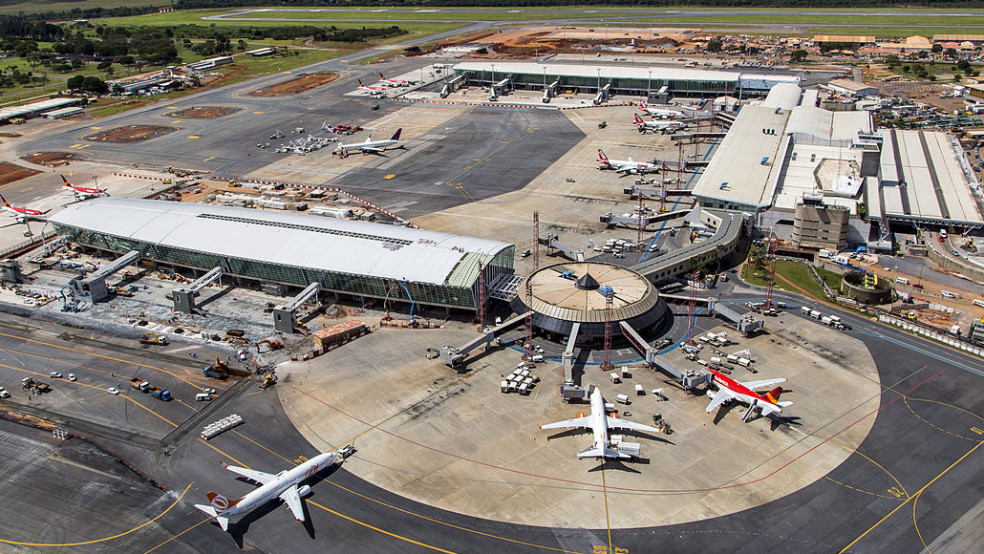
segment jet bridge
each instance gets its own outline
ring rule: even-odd
[[[559,81],[554,81],[544,89],[544,93],[542,99],[542,103],[548,103],[552,98],[556,96],[556,90],[559,85]]]
[[[142,257],[140,251],[132,250],[110,263],[105,265],[84,279],[72,279],[69,283],[69,287],[75,294],[80,295],[90,294],[93,303],[103,300],[109,296],[109,292],[105,282],[107,278],[118,272],[128,265],[137,264]]]
[[[697,372],[693,370],[682,370],[669,363],[665,359],[657,357],[658,350],[646,342],[636,330],[622,320],[619,324],[630,343],[642,354],[649,365],[668,375],[679,383],[686,389],[691,390],[704,383],[710,382],[711,374],[704,372]]]
[[[476,348],[484,344],[484,348],[488,349],[499,335],[506,331],[523,323],[526,317],[526,313],[523,313],[495,327],[483,330],[481,335],[478,336],[459,347],[454,347],[447,344],[443,345],[441,349],[440,357],[443,363],[449,367],[456,368],[461,365],[467,355]]]
[[[314,282],[309,285],[299,294],[282,306],[274,308],[273,313],[275,330],[289,334],[294,332],[296,320],[296,310],[304,303],[317,295],[320,291],[320,283]]]
[[[545,245],[549,248],[558,250],[567,258],[576,262],[583,262],[585,258],[583,250],[576,250],[569,248],[558,242],[558,235],[552,234],[548,234],[546,238],[538,237],[539,244]]]
[[[200,290],[216,280],[221,278],[223,271],[222,267],[217,266],[196,280],[186,287],[172,291],[173,302],[175,311],[191,314],[197,310],[195,298]]]
[[[612,83],[608,83],[600,89],[593,101],[594,105],[599,105],[604,102],[608,101],[611,96]]]

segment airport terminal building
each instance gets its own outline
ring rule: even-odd
[[[555,82],[561,90],[597,92],[610,84],[611,94],[646,96],[661,92],[670,96],[697,97],[715,97],[725,95],[740,97],[763,95],[778,83],[799,84],[800,78],[794,75],[741,73],[733,71],[665,67],[654,67],[518,62],[483,62],[461,62],[453,67],[456,76],[463,76],[469,84],[489,87],[508,78],[511,88],[541,90]]]
[[[480,272],[486,284],[513,274],[514,244],[391,225],[336,219],[304,214],[202,204],[116,198],[99,198],[71,205],[51,218],[51,223],[73,243],[118,255],[136,249],[144,259],[166,266],[205,271],[221,266],[224,274],[250,280],[302,287],[318,282],[323,290],[359,297],[386,298],[426,305],[467,310],[478,310]]]

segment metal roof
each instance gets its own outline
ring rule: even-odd
[[[57,226],[68,226],[162,246],[283,265],[347,274],[442,285],[470,286],[477,277],[480,260],[485,262],[512,244],[495,241],[384,224],[342,220],[303,214],[214,205],[117,198],[98,198],[71,205],[49,219]]]
[[[0,109],[0,120],[25,116],[34,114],[42,111],[80,103],[81,99],[71,98],[53,98],[46,100],[40,101],[18,106]]]
[[[562,75],[574,77],[600,78],[641,79],[654,78],[673,81],[701,81],[738,83],[739,73],[732,72],[679,68],[566,64],[546,64],[527,62],[486,62],[462,62],[454,66],[455,71],[491,71],[493,65],[496,73],[504,75],[508,73],[542,75],[545,70],[547,75]]]

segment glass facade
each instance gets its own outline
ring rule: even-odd
[[[394,299],[429,305],[474,310],[478,304],[478,271],[484,271],[487,285],[500,273],[513,273],[514,246],[509,246],[492,257],[479,254],[467,254],[465,258],[473,258],[474,271],[469,275],[456,275],[460,268],[455,268],[445,284],[405,282],[410,298],[397,280],[277,264],[147,243],[63,225],[56,224],[56,229],[72,242],[101,250],[120,253],[136,250],[146,259],[182,267],[206,271],[219,266],[226,274],[249,279],[274,282],[303,287],[317,281],[326,290],[359,296]]]
[[[540,90],[557,80],[561,89],[583,89],[594,91],[610,83],[613,93],[620,94],[638,95],[642,96],[666,86],[670,94],[683,96],[726,95],[733,95],[737,93],[738,81],[712,80],[673,79],[662,77],[659,71],[635,78],[613,78],[604,76],[566,75],[547,73],[543,74],[497,71],[493,74],[490,70],[456,69],[457,74],[463,75],[470,84],[488,86],[505,78],[510,78],[514,87],[520,89]]]

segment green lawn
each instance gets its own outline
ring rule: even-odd
[[[806,264],[784,260],[776,260],[776,277],[774,287],[798,294],[804,294],[801,290],[790,286],[785,280],[778,278],[781,276],[807,292],[815,299],[824,300],[826,296],[822,288],[816,281]],[[743,267],[741,278],[750,284],[763,287],[768,286],[765,277],[766,269],[757,269],[753,271],[750,263],[746,263]],[[828,286],[834,288],[828,281]]]
[[[86,9],[100,7],[105,8],[114,8],[126,6],[134,7],[151,6],[165,6],[170,5],[170,0],[98,0],[76,1],[43,1],[22,1],[0,5],[0,14],[11,15],[50,12],[69,11],[73,9]]]

